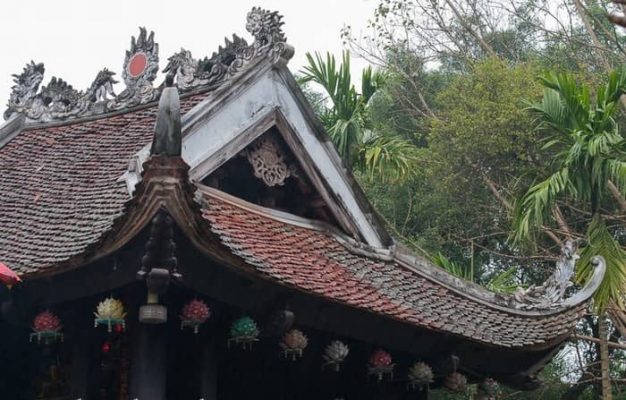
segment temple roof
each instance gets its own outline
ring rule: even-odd
[[[516,298],[499,296],[471,283],[464,282],[432,266],[429,262],[385,242],[375,228],[373,213],[366,200],[358,199],[359,192],[324,133],[314,131],[320,127],[298,89],[288,85],[294,80],[283,65],[292,52],[280,31],[280,16],[255,8],[248,16],[248,28],[256,40],[250,45],[238,38],[205,62],[194,61],[186,51],[172,57],[167,68],[182,93],[181,108],[185,134],[192,161],[152,156],[144,165],[136,160],[151,141],[157,114],[156,100],[164,88],[151,86],[156,72],[152,63],[159,48],[143,29],[126,54],[124,77],[128,88],[112,100],[103,100],[105,90],[72,106],[61,97],[48,101],[48,92],[22,91],[29,79],[20,80],[9,104],[8,121],[0,129],[0,260],[28,280],[75,269],[120,248],[145,227],[154,213],[165,206],[179,226],[205,254],[227,261],[237,258],[248,272],[300,291],[424,329],[453,335],[481,344],[515,348],[553,348],[567,337],[603,275],[600,267],[591,282],[577,295],[546,305],[523,304]],[[328,188],[325,199],[336,202],[337,218],[346,223],[332,226],[257,206],[190,180],[188,163],[214,168],[234,156],[266,130],[268,121],[295,132],[287,139],[300,150],[300,161],[314,163],[305,170],[321,190]],[[198,162],[200,154],[210,147],[213,153]],[[277,86],[286,73],[288,84]],[[248,83],[257,79],[259,87]],[[33,63],[32,71],[41,72]]]
[[[232,252],[241,257],[258,272],[282,283],[319,296],[432,330],[454,334],[472,340],[505,347],[531,347],[553,342],[567,335],[585,310],[584,304],[579,304],[561,312],[544,315],[529,315],[483,302],[428,275],[388,254],[365,250],[328,227],[301,218],[254,205],[207,187],[199,187],[204,219],[210,222],[211,229]]]
[[[124,205],[129,199],[126,183],[122,179],[134,154],[151,141],[156,117],[156,105],[148,108],[89,121],[41,128],[35,126],[23,130],[0,149],[0,168],[3,172],[0,178],[0,259],[24,277],[43,274],[82,252],[111,228],[113,222],[123,211]],[[183,99],[181,105],[184,113],[205,96],[197,95]]]

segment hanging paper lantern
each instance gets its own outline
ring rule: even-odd
[[[253,319],[247,316],[245,316],[233,322],[230,331],[230,338],[228,341],[228,345],[232,342],[239,344],[245,349],[251,347],[254,342],[258,341],[259,331],[257,325]]]
[[[416,362],[409,370],[408,374],[409,384],[412,388],[418,387],[421,388],[428,385],[434,381],[434,375],[432,369],[426,363],[420,362]]]
[[[61,321],[56,315],[49,311],[43,311],[34,318],[32,327],[33,331],[30,335],[30,342],[36,337],[38,343],[44,342],[44,344],[54,343],[58,340],[63,340],[63,334],[61,333],[62,327]]]
[[[9,289],[17,283],[21,282],[21,278],[14,271],[4,264],[0,262],[0,282],[7,286]]]
[[[393,379],[393,371],[394,365],[392,362],[392,358],[390,354],[382,349],[378,349],[370,356],[368,369],[370,375],[375,375],[380,382],[386,375]]]
[[[102,344],[101,349],[102,353],[105,354],[109,353],[112,347],[112,346],[111,342],[107,341],[106,341]]]
[[[499,384],[494,379],[490,378],[485,378],[478,386],[478,391],[479,397],[477,398],[484,400],[495,400],[499,397],[500,391]]]
[[[125,332],[125,319],[126,313],[123,304],[120,300],[110,297],[98,303],[96,312],[94,313],[95,317],[94,326],[97,327],[101,325],[107,326],[108,332],[112,332],[113,327],[115,327],[117,333],[120,329]]]
[[[444,381],[444,386],[451,391],[456,392],[465,392],[467,385],[467,379],[462,373],[454,372],[448,375],[447,375]]]
[[[208,320],[211,314],[209,308],[206,303],[201,300],[194,299],[189,302],[185,305],[181,311],[180,317],[181,321],[181,329],[188,327],[193,328],[194,333],[197,334],[199,330],[199,326]]]
[[[338,340],[332,342],[325,348],[323,356],[325,363],[324,365],[328,365],[332,367],[335,371],[339,371],[341,365],[349,353],[349,347],[344,343]]]
[[[294,361],[297,357],[301,357],[304,349],[308,346],[308,338],[300,330],[296,329],[292,329],[284,335],[280,344],[281,348],[283,349],[283,353],[285,357],[290,356]]]

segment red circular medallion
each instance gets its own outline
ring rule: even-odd
[[[147,64],[147,57],[145,53],[139,52],[132,56],[128,64],[128,72],[131,77],[135,78],[141,75],[145,71]]]

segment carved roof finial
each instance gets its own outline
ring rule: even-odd
[[[181,156],[182,136],[181,127],[180,102],[177,88],[173,87],[173,77],[167,80],[168,86],[164,88],[160,98],[158,112],[151,151],[151,155]]]
[[[158,90],[153,86],[153,82],[156,78],[159,67],[159,46],[154,40],[154,32],[147,33],[146,27],[139,27],[140,33],[138,37],[132,37],[130,49],[126,51],[122,75],[126,88],[125,90],[107,104],[107,110],[117,110],[151,102],[158,97]]]
[[[566,298],[567,289],[573,285],[570,279],[574,276],[576,261],[580,258],[577,253],[578,247],[582,241],[580,240],[568,240],[561,246],[561,255],[558,260],[554,271],[550,277],[543,283],[537,286],[533,285],[525,289],[520,287],[509,299],[511,305],[520,310],[549,310],[567,305],[578,304],[581,300],[589,297],[597,288],[605,272],[606,264],[603,258],[599,256],[593,257],[591,261],[594,268],[594,272],[591,278],[583,288],[571,297]]]

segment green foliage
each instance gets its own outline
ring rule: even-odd
[[[435,256],[431,257],[431,261],[436,265],[453,275],[465,280],[478,283],[477,281],[479,277],[476,276],[473,261],[471,262],[469,267],[463,266],[449,259],[441,253],[437,253]],[[488,280],[484,285],[489,290],[500,293],[513,293],[519,286],[516,280],[517,267],[511,267],[503,271],[497,273]]]
[[[518,0],[500,2],[405,0],[380,0],[362,41],[353,37],[348,27],[341,37],[364,57],[384,67],[385,83],[367,103],[364,120],[369,128],[383,136],[398,136],[418,146],[416,168],[410,177],[391,186],[375,176],[358,168],[357,175],[377,210],[384,216],[394,234],[423,255],[437,254],[433,261],[457,276],[496,288],[509,285],[537,284],[551,273],[560,242],[570,235],[590,238],[592,243],[584,249],[578,279],[582,284],[591,273],[589,258],[597,253],[605,254],[610,268],[598,296],[617,300],[624,281],[623,250],[616,238],[623,242],[626,217],[606,190],[608,178],[624,193],[624,149],[619,127],[626,127],[626,116],[620,112],[617,97],[624,80],[621,73],[612,74],[607,84],[604,73],[626,62],[624,33],[609,23],[605,14],[621,7],[592,0],[554,2]],[[554,363],[542,373],[547,382],[540,390],[525,394],[506,392],[506,399],[559,398],[566,392],[588,398],[594,397],[591,380],[576,387],[561,381],[564,371]],[[454,398],[449,392],[436,390],[432,398]],[[525,108],[522,99],[530,99],[532,112]],[[599,357],[585,359],[592,365]],[[555,220],[556,204],[561,220]],[[598,375],[591,365],[587,371]],[[595,305],[606,304],[599,298]],[[602,220],[591,218],[598,213]]]
[[[592,254],[604,256],[607,263],[607,273],[600,289],[595,295],[596,307],[601,311],[612,301],[621,304],[626,274],[626,257],[600,217],[600,206],[609,181],[613,181],[624,192],[626,180],[626,142],[620,134],[615,118],[619,108],[620,98],[626,88],[626,72],[616,71],[609,74],[607,82],[598,89],[594,99],[588,86],[577,82],[571,74],[548,74],[540,81],[545,88],[542,102],[529,105],[528,109],[536,118],[537,130],[548,131],[542,150],[551,151],[552,161],[551,173],[541,181],[533,184],[517,203],[515,211],[513,241],[518,244],[535,237],[537,232],[550,221],[557,199],[569,198],[581,203],[594,216],[586,232],[589,244],[580,263],[582,278],[590,276],[590,259]]]
[[[377,178],[385,182],[404,180],[413,173],[416,156],[415,146],[409,141],[397,135],[384,135],[373,130],[367,114],[369,103],[384,84],[386,76],[370,67],[363,70],[361,80],[361,93],[357,91],[351,80],[350,69],[350,57],[348,52],[343,52],[342,61],[338,66],[334,56],[328,53],[324,59],[318,52],[314,56],[307,53],[308,65],[303,69],[301,83],[313,82],[321,86],[328,97],[331,107],[325,107],[320,116],[340,155],[346,164],[363,172],[370,179]]]
[[[303,71],[303,82],[312,81],[322,86],[332,103],[333,107],[326,110],[322,117],[324,123],[340,154],[344,160],[351,160],[355,157],[356,148],[362,141],[364,126],[364,109],[367,99],[358,93],[351,81],[349,53],[343,52],[341,63],[338,67],[334,56],[328,52],[324,60],[320,54],[311,55],[307,53],[308,64]],[[369,89],[375,87],[373,83],[362,84]],[[371,80],[372,76],[368,73],[367,77]]]
[[[438,253],[430,259],[433,263],[453,275],[469,281],[474,281],[475,277],[473,268],[473,264],[470,268],[465,268],[456,263],[452,261],[441,253]]]
[[[475,65],[471,74],[458,76],[437,96],[438,118],[433,119],[429,137],[430,147],[441,146],[448,148],[452,146],[454,161],[464,164],[463,160],[467,158],[488,168],[496,166],[509,167],[506,171],[516,174],[520,167],[526,167],[529,160],[529,153],[535,151],[537,135],[530,127],[530,119],[520,107],[522,98],[535,97],[539,94],[539,86],[535,83],[539,68],[533,64],[520,64],[512,67],[497,59],[492,58]]]
[[[613,301],[620,307],[624,306],[623,300],[624,286],[626,283],[626,253],[616,241],[613,234],[609,231],[604,221],[597,215],[592,221],[589,226],[587,234],[589,245],[584,248],[578,263],[577,280],[582,283],[588,281],[593,272],[593,267],[591,261],[592,257],[599,255],[603,256],[607,265],[605,276],[603,281],[595,295],[595,301],[594,305],[597,310],[602,310],[608,306],[609,302]]]

